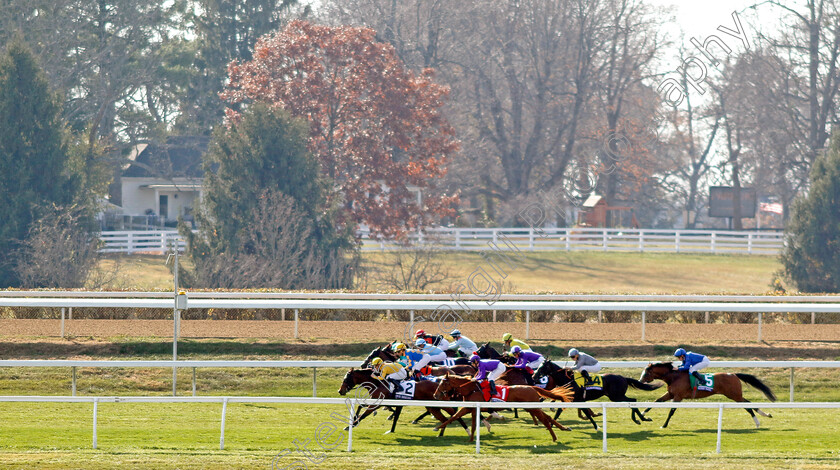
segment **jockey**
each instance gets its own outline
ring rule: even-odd
[[[530,346],[524,342],[518,339],[513,338],[510,333],[505,333],[502,338],[504,343],[504,348],[506,349],[510,348],[514,346],[518,346],[524,351],[531,351]]]
[[[487,359],[480,359],[478,355],[475,354],[470,357],[470,364],[477,368],[477,372],[473,379],[477,382],[485,379],[489,381],[491,396],[496,394],[495,380],[499,378],[506,370],[506,365],[497,360]]]
[[[538,369],[543,363],[545,359],[541,354],[531,351],[524,351],[518,346],[514,346],[511,350],[511,354],[517,359],[515,364],[511,367],[518,369],[521,369],[527,372],[526,379],[529,385],[534,385],[535,383],[533,377],[534,371]]]
[[[407,372],[401,364],[397,363],[383,361],[382,359],[377,357],[372,360],[371,364],[373,371],[373,378],[380,380],[386,380],[394,385],[394,390],[397,390],[399,382],[407,378]]]
[[[397,358],[396,362],[400,364],[405,368],[408,364],[408,359],[406,355],[407,346],[403,343],[396,343],[393,347],[394,352]]]
[[[418,375],[420,370],[432,361],[439,362],[443,362],[446,358],[445,352],[422,339],[416,339],[415,346],[424,356],[416,363],[412,368]]]
[[[687,371],[697,379],[697,383],[699,384],[703,383],[703,379],[699,373],[699,371],[709,366],[710,363],[709,358],[699,353],[687,352],[684,348],[680,348],[675,351],[674,356],[680,359],[682,363],[678,369]]]
[[[443,350],[445,350],[449,348],[450,343],[441,335],[434,336],[426,334],[424,330],[421,329],[416,331],[415,335],[415,339],[424,339],[428,343],[438,347]]]
[[[450,334],[453,338],[454,342],[450,343],[448,349],[457,351],[464,356],[470,356],[478,350],[476,344],[467,337],[462,335],[458,329],[454,329]]]
[[[596,373],[601,370],[601,366],[595,358],[585,353],[581,353],[577,349],[573,348],[568,352],[569,357],[576,362],[572,368],[574,370],[579,370],[581,374],[588,383],[590,380],[589,372]]]

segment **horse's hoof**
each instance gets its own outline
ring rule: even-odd
[[[386,435],[391,433],[390,429],[389,431],[384,432],[383,435]]]
[[[350,427],[351,426],[346,426],[344,429],[344,431],[349,431]]]
[[[767,416],[768,418],[772,418],[773,417],[771,413],[770,415],[768,412]]]
[[[419,423],[419,421],[417,420],[413,420],[415,421],[411,421],[411,424],[415,424],[415,425]]]
[[[390,421],[393,420],[394,415],[392,414],[393,415],[389,415],[389,416],[386,420]]]
[[[642,421],[646,422],[650,422],[654,420],[651,419],[649,418],[641,417]]]

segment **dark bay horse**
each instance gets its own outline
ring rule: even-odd
[[[447,374],[439,383],[434,395],[436,399],[444,397],[448,393],[454,392],[463,397],[464,401],[484,401],[483,393],[480,389],[478,384],[469,377],[456,376]],[[524,385],[513,385],[508,388],[508,402],[537,402],[544,398],[549,398],[564,401],[570,401],[573,393],[567,388],[560,387],[550,391]],[[540,421],[548,430],[552,437],[553,441],[556,441],[556,436],[553,430],[553,425],[566,432],[571,430],[547,416],[539,407],[527,410],[535,419]],[[473,416],[470,437],[470,441],[474,440],[477,416],[475,408],[469,407],[464,407],[446,421],[438,425],[435,429],[442,429],[455,420],[471,412]]]
[[[742,396],[742,381],[761,391],[770,401],[776,401],[776,397],[768,386],[753,375],[740,373],[733,374],[729,373],[722,373],[714,374],[714,385],[712,391],[704,391],[692,389],[688,372],[676,370],[671,362],[664,362],[655,364],[649,364],[642,373],[641,381],[646,383],[655,380],[662,380],[668,385],[668,392],[655,401],[660,402],[671,400],[678,403],[684,399],[698,399],[717,394],[721,394],[737,402],[750,402]],[[758,428],[760,424],[758,419],[755,415],[754,411],[768,418],[773,417],[757,408],[753,409],[746,408]],[[676,409],[672,408],[662,428],[666,428]],[[649,407],[643,414],[647,414]]]
[[[364,386],[370,394],[370,398],[364,396],[363,401],[376,401],[390,398],[391,393],[385,382],[373,378],[371,369],[350,369],[345,376],[338,393],[343,396],[348,392],[358,386]],[[414,400],[433,400],[437,384],[429,381],[420,381],[415,384]],[[445,411],[451,416],[456,412],[456,408],[452,407],[446,408],[427,407],[428,412],[443,423],[447,418],[440,411]],[[359,417],[359,413],[363,405],[359,404],[356,414],[357,418],[353,422],[354,427],[371,413],[377,410],[378,406],[367,406],[366,412]],[[386,433],[393,433],[403,407],[397,407],[394,411],[391,429]],[[464,421],[459,418],[458,420],[464,429],[468,429]],[[443,428],[438,435],[443,436]]]
[[[556,386],[570,386],[574,392],[574,402],[583,402],[597,399],[606,395],[611,402],[636,402],[637,400],[626,395],[629,386],[639,390],[650,391],[658,389],[661,385],[650,385],[634,379],[614,374],[602,374],[602,390],[589,390],[584,393],[584,388],[578,386],[574,379],[574,371],[567,368],[562,368],[550,360],[546,360],[536,372],[535,377],[539,379],[543,376],[549,376]],[[646,417],[636,408],[631,408],[631,418],[637,425],[642,423],[636,419],[637,415],[642,421],[652,421]],[[597,425],[589,413],[588,418],[597,430]],[[555,418],[556,420],[563,409],[558,409]]]

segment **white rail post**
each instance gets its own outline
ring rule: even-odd
[[[127,235],[127,252],[128,254],[132,254],[134,253],[133,232],[129,231]]]
[[[598,313],[598,323],[602,323],[603,321],[603,311],[599,310]]]
[[[644,232],[640,230],[639,233],[639,250],[640,252],[644,252]]]
[[[414,324],[414,310],[410,310],[410,328],[413,328]]]
[[[811,323],[812,325],[815,324],[815,312],[811,312]]]
[[[228,398],[226,396],[223,400],[223,404],[221,421],[220,444],[220,450],[224,450],[225,433],[226,411],[228,402]]]
[[[63,306],[61,309],[60,335],[62,339],[65,337],[65,309]]]
[[[72,396],[76,396],[77,385],[76,382],[76,366],[72,366],[74,367],[71,367],[72,373]]]
[[[72,320],[73,318],[73,307],[69,307],[68,310],[68,320]]]
[[[642,310],[641,315],[642,313],[641,324],[641,341],[646,341],[646,312]]]
[[[460,250],[461,246],[460,233],[460,229],[456,228],[452,230],[454,230],[455,240],[455,248]]]
[[[281,321],[285,321],[285,308],[281,308]]]
[[[603,250],[605,253],[608,249],[608,242],[607,229],[605,228],[603,229],[602,230],[602,242]]]
[[[677,231],[675,233],[675,249],[676,253],[680,253],[680,233],[681,232]]]
[[[710,250],[714,255],[716,252],[716,232],[712,232],[711,235]]]
[[[497,310],[494,309],[493,312],[493,322],[496,322],[497,320]]]
[[[354,411],[352,403],[350,407],[349,419],[348,442],[347,452],[352,452],[353,436],[354,421],[355,421]]]
[[[570,244],[571,230],[568,228],[565,229],[565,249],[567,252],[570,251]]]
[[[317,397],[317,387],[316,383],[317,377],[317,368],[313,367],[313,383],[312,396],[313,398]]]
[[[707,325],[710,321],[710,312],[706,311],[708,312],[705,312],[705,322]]]
[[[723,407],[724,409],[722,402],[719,406],[719,412],[717,430],[717,436],[716,453],[721,453],[721,441],[722,429]]]
[[[525,336],[526,340],[530,339],[530,311],[526,311],[526,332]]]
[[[749,233],[748,236],[748,254],[752,254],[753,240],[752,233]]]
[[[294,309],[294,338],[298,340],[299,334],[299,313],[298,309]]]
[[[480,442],[481,426],[480,417],[481,409],[480,402],[477,402],[476,407],[475,426],[476,432],[475,436],[476,450],[475,449],[476,454],[480,454]]]
[[[533,227],[529,227],[529,250],[532,251],[534,250],[534,231]]]
[[[758,342],[762,342],[762,316],[763,318],[762,312],[758,312]]]
[[[607,409],[606,405],[602,403],[602,450],[605,454],[608,450],[607,445]]]
[[[99,398],[94,396],[93,407],[93,440],[92,438],[93,449],[97,449],[97,422],[98,406],[98,402]]]
[[[789,400],[791,403],[794,402],[794,368],[790,368],[790,376],[789,395]]]
[[[192,396],[196,396],[196,367],[192,367]]]

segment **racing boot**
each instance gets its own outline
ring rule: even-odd
[[[526,381],[528,385],[533,386],[536,384],[536,383],[532,375],[526,373],[525,376]]]
[[[497,393],[495,383],[493,380],[489,380],[489,385],[491,397],[496,395]]]
[[[590,384],[591,383],[591,379],[589,375],[588,371],[584,370],[579,371],[584,379],[584,385]]]
[[[704,378],[701,375],[698,371],[695,371],[691,373],[695,378],[697,381],[697,386],[704,384],[705,382]]]

